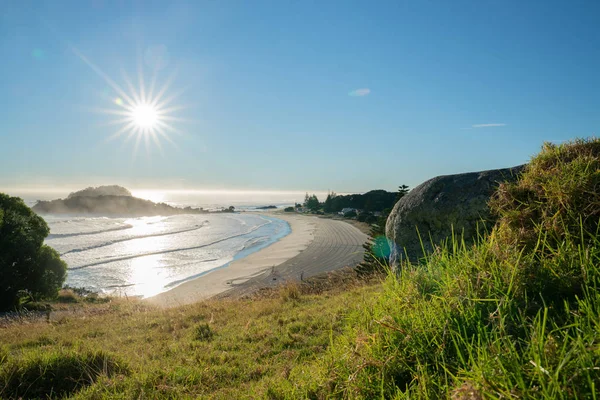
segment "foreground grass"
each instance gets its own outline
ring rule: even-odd
[[[571,248],[554,248],[554,253],[565,252],[565,258],[584,273],[583,291],[574,297],[547,299],[524,293],[529,277],[520,275],[528,256],[509,261],[495,257],[493,239],[469,248],[463,244],[439,251],[420,267],[405,266],[400,275],[390,274],[382,283],[329,286],[315,294],[295,284],[261,294],[259,298],[211,301],[172,309],[157,309],[138,301],[118,299],[102,304],[75,304],[53,314],[49,322],[43,319],[10,322],[0,326],[0,398],[56,398],[99,399],[108,398],[323,399],[327,398],[468,399],[542,398],[549,399],[597,399],[600,375],[600,242],[572,254]]]
[[[319,294],[303,293],[302,287],[291,285],[254,299],[209,301],[190,306],[168,309],[157,309],[139,301],[116,299],[104,304],[54,305],[65,310],[52,313],[49,322],[43,319],[10,322],[0,326],[0,398],[44,398],[48,397],[97,398],[279,398],[280,394],[293,398],[301,397],[289,376],[292,370],[314,362],[345,329],[346,317],[351,310],[369,303],[381,285],[353,285],[345,290],[328,290]]]
[[[475,399],[537,398],[542,399],[597,399],[600,386],[600,248],[597,244],[579,253],[569,253],[564,256],[576,267],[586,272],[581,296],[542,299],[539,295],[524,293],[523,287],[532,276],[520,276],[522,265],[529,263],[525,256],[512,262],[501,261],[492,255],[493,243],[481,243],[472,249],[462,245],[455,249],[443,250],[418,267],[406,266],[398,276],[390,275],[370,306],[352,310],[347,317],[347,327],[343,334],[337,337],[326,353],[307,368],[293,370],[290,379],[297,386],[303,388],[302,397],[316,398]]]

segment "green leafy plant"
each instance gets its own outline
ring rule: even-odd
[[[55,297],[63,283],[66,276],[66,265],[60,258],[57,251],[42,243],[49,232],[49,228],[43,219],[35,213],[19,198],[0,193],[0,310],[5,310],[18,306],[24,299],[22,294],[26,293],[32,300]]]
[[[214,333],[211,328],[207,323],[202,323],[197,326],[194,330],[194,339],[198,341],[209,341],[213,338],[214,334]]]

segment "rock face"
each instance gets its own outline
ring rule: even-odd
[[[412,190],[397,202],[389,216],[386,225],[386,235],[392,242],[392,263],[397,265],[399,260],[407,260],[414,262],[423,257],[422,240],[423,246],[428,253],[432,251],[434,247],[452,236],[452,229],[457,234],[462,234],[466,241],[474,239],[477,235],[478,225],[489,229],[495,221],[489,210],[487,204],[492,194],[501,182],[514,181],[523,170],[524,164],[518,167],[435,177],[425,182]]]

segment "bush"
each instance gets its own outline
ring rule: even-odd
[[[295,208],[290,206],[291,207],[287,207],[283,210],[286,212],[294,212],[295,210]]]
[[[298,301],[301,297],[301,289],[299,284],[295,282],[289,282],[280,288],[280,295],[281,299],[285,302],[292,301]]]
[[[367,212],[363,212],[358,215],[357,220],[360,222],[362,222],[370,224],[376,223],[378,219],[371,213]]]
[[[0,310],[5,310],[18,306],[22,298],[26,297],[35,300],[55,297],[63,283],[66,276],[66,265],[55,250],[42,244],[49,232],[49,228],[43,219],[35,213],[19,198],[0,193]]]
[[[80,296],[70,289],[63,289],[58,292],[58,295],[56,299],[58,303],[79,303],[81,299]]]
[[[212,340],[214,334],[212,330],[208,324],[204,323],[199,325],[194,329],[194,339],[198,341],[208,341]]]
[[[519,277],[523,288],[532,293],[540,293],[546,300],[561,299],[581,293],[584,275],[578,261],[580,249],[596,244],[600,216],[600,139],[580,139],[559,145],[545,143],[540,153],[532,159],[517,182],[501,184],[490,202],[491,209],[500,217],[494,234],[496,242],[496,254],[505,259],[521,254],[521,268]]]
[[[61,398],[74,393],[84,387],[93,384],[100,375],[111,376],[117,374],[127,374],[129,371],[127,367],[103,352],[90,352],[81,354],[56,352],[48,354],[36,355],[22,359],[9,359],[0,371],[0,398]]]
[[[351,211],[349,212],[348,212],[343,215],[345,219],[346,218],[352,218],[357,217],[357,213],[355,211]]]
[[[518,182],[501,184],[491,202],[492,209],[500,215],[499,223],[500,233],[504,242],[523,246],[530,250],[537,246],[538,238],[543,237],[551,244],[556,244],[568,239],[572,239],[583,245],[596,235],[600,213],[600,140],[596,139],[578,140],[559,145],[545,143],[540,153],[531,160]]]

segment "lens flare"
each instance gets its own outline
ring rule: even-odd
[[[378,236],[373,240],[371,249],[373,254],[377,257],[382,258],[387,258],[390,256],[391,252],[390,244],[388,240],[385,236]]]
[[[371,92],[372,91],[368,88],[360,88],[362,89],[357,89],[352,91],[348,93],[349,96],[354,97],[361,97],[369,95]]]
[[[41,60],[45,58],[45,51],[39,48],[36,48],[31,51],[31,53],[32,57],[38,60]]]

